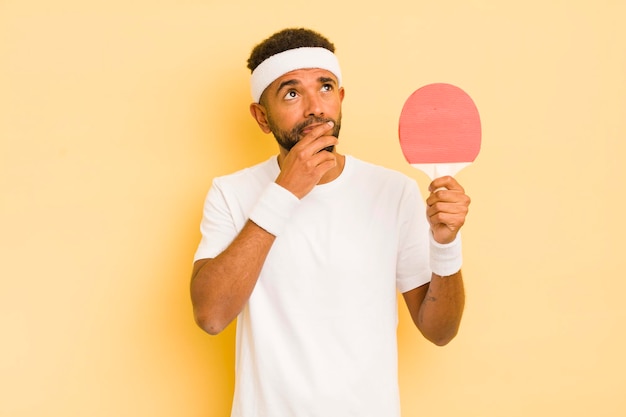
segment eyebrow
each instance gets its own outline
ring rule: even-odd
[[[276,91],[276,95],[279,95],[283,89],[283,88],[291,86],[295,86],[301,84],[299,80],[295,79],[289,79],[284,81],[283,81],[278,87]],[[335,85],[337,84],[336,80],[330,77],[326,77],[322,76],[317,79],[317,81],[321,84],[331,83]]]
[[[294,79],[290,79],[282,82],[278,87],[277,92],[276,90],[276,95],[279,95],[282,89],[289,86],[294,86],[300,84],[300,83],[298,80]]]
[[[336,80],[330,77],[320,77],[319,76],[318,81],[323,84],[330,83],[331,83],[335,85],[337,84]]]

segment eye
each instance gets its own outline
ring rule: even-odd
[[[333,85],[329,83],[326,83],[322,85],[322,91],[329,92],[333,90]]]
[[[298,93],[294,90],[289,90],[284,97],[285,100],[292,100],[298,97]]]

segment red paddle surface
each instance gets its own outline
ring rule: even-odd
[[[437,83],[424,86],[415,91],[407,100],[402,110],[399,125],[399,138],[402,151],[407,161],[411,164],[441,164],[446,163],[473,162],[480,150],[481,138],[481,125],[478,111],[472,99],[461,89],[453,85],[442,83]]]

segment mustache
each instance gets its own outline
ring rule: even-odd
[[[338,116],[337,119],[326,117],[312,115],[287,130],[280,129],[268,114],[268,120],[271,132],[272,132],[279,146],[289,152],[303,136],[303,130],[313,124],[321,124],[332,121],[334,124],[331,135],[338,137],[341,125],[341,115]],[[334,147],[330,147],[326,150],[332,152]]]

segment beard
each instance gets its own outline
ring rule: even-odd
[[[341,113],[336,121],[331,118],[327,118],[312,116],[303,122],[298,124],[288,131],[279,129],[271,118],[268,116],[268,124],[279,146],[289,151],[298,143],[302,136],[300,132],[308,126],[312,124],[318,124],[325,123],[331,120],[334,124],[331,135],[338,138],[341,126]],[[323,149],[330,152],[334,152],[334,146],[330,146]]]

